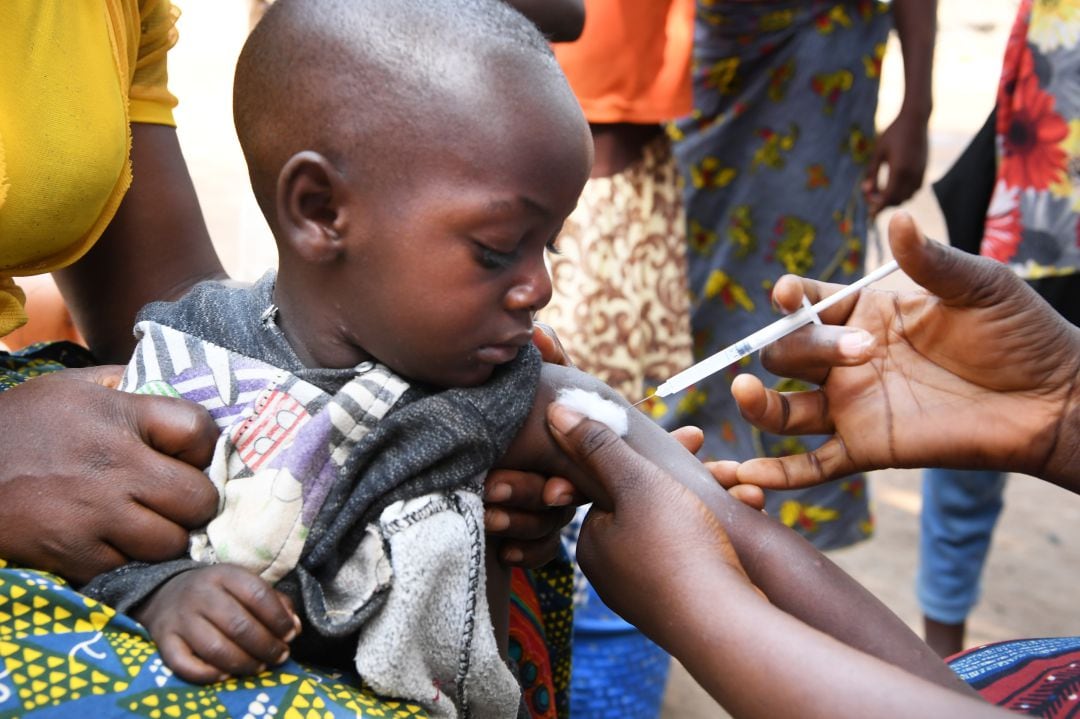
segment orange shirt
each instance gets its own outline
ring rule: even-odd
[[[576,42],[553,45],[555,54],[584,110],[586,118],[593,123],[657,123],[687,114],[691,109],[690,69],[695,0],[585,0],[586,19],[582,36]]]

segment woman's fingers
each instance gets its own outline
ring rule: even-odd
[[[764,367],[775,374],[818,384],[824,382],[831,367],[860,365],[872,357],[876,342],[872,334],[862,329],[844,327],[858,299],[858,293],[825,310],[819,317],[823,324],[810,324],[762,349],[761,358]],[[786,274],[779,279],[773,290],[773,301],[780,310],[789,314],[801,308],[804,296],[810,303],[815,303],[841,289],[842,285],[827,284]]]
[[[828,402],[823,392],[819,390],[799,392],[782,393],[765,387],[759,378],[748,374],[737,376],[732,384],[731,391],[744,419],[764,431],[775,434],[833,434],[835,428],[828,414]]]
[[[700,450],[704,443],[704,432],[698,427],[687,425],[675,429],[670,432],[671,436],[683,446],[688,451],[695,455]]]
[[[764,367],[774,374],[816,384],[824,383],[831,368],[839,366],[853,366],[863,364],[872,358],[876,345],[875,337],[865,330],[827,325],[809,325],[763,348],[761,352],[761,360]]]
[[[820,447],[810,452],[775,458],[759,458],[746,461],[738,467],[736,477],[741,484],[753,485],[766,489],[795,489],[818,485],[826,481],[852,473],[855,468],[841,439],[834,436]]]

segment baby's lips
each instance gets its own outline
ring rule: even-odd
[[[511,344],[503,344],[501,345],[490,345],[482,347],[477,351],[477,356],[480,361],[488,364],[497,365],[505,364],[515,359],[521,348],[517,345]]]

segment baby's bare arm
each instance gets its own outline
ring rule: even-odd
[[[220,564],[189,571],[178,575],[159,588],[132,616],[147,628],[158,647],[166,664],[181,678],[198,684],[221,681],[232,675],[252,675],[285,661],[289,655],[288,643],[299,633],[300,623],[288,599],[259,577],[235,565]]]
[[[737,501],[718,485],[703,464],[649,418],[631,409],[627,443],[696,493],[721,522],[752,582],[759,587],[776,607],[847,644],[939,684],[965,692],[971,692],[895,614],[794,531]],[[503,462],[510,466],[570,478],[597,503],[608,502],[605,492],[587,478],[558,447],[547,430],[545,412],[561,387],[582,387],[626,407],[627,402],[603,383],[573,368],[545,365],[534,409]]]

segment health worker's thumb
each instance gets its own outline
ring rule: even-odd
[[[659,471],[654,465],[631,448],[627,443],[605,424],[588,418],[576,411],[556,402],[548,406],[547,417],[553,437],[566,454],[591,481],[589,486],[579,487],[603,511],[611,511],[614,505],[628,500],[627,495],[634,491],[642,474]]]

